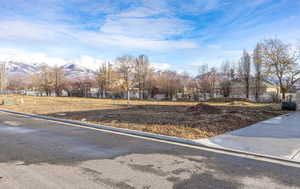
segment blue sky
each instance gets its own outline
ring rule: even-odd
[[[151,0],[127,0],[121,1],[107,0],[0,0],[0,60],[8,60],[13,59],[31,62],[45,62],[51,64],[62,64],[66,62],[75,62],[85,66],[95,68],[104,60],[113,60],[117,55],[128,54],[136,55],[147,54],[153,64],[162,68],[168,68],[179,71],[187,71],[194,74],[199,66],[204,63],[213,66],[218,66],[225,60],[237,60],[240,56],[243,49],[251,50],[257,41],[267,38],[276,37],[290,43],[296,43],[300,38],[300,0],[294,0]]]

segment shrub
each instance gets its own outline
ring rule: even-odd
[[[296,111],[297,109],[297,104],[294,102],[282,102],[281,107],[282,110],[292,111]]]

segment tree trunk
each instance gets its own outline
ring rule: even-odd
[[[249,99],[249,95],[250,89],[249,91],[250,87],[249,84],[250,86],[249,81],[248,79],[246,82],[246,98]]]
[[[282,96],[283,102],[286,98],[285,91],[282,91]]]

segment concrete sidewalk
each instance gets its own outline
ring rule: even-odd
[[[272,156],[289,159],[295,161],[300,161],[300,112],[294,112],[287,115],[280,116],[275,118],[258,123],[248,127],[231,132],[218,136],[207,139],[201,139],[196,141],[202,144],[218,147],[248,152]]]

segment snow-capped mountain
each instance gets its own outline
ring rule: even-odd
[[[5,64],[5,67],[8,74],[16,74],[29,75],[34,73],[38,71],[38,67],[36,66],[26,64],[22,63],[14,62],[9,62]]]
[[[62,67],[65,71],[65,73],[66,77],[71,78],[84,78],[93,76],[96,73],[93,70],[86,68],[82,66],[78,65],[74,63],[70,63],[70,64],[63,65]]]
[[[20,62],[15,62],[9,61],[11,62],[5,62],[5,64],[6,72],[9,78],[16,76],[26,77],[38,72],[41,70],[42,66],[47,65],[42,63],[28,64]],[[61,66],[64,70],[65,72],[65,76],[69,78],[84,78],[89,77],[89,78],[93,76],[95,72],[92,70],[76,64],[75,63],[72,63]],[[0,64],[2,63],[4,62],[0,62]]]

